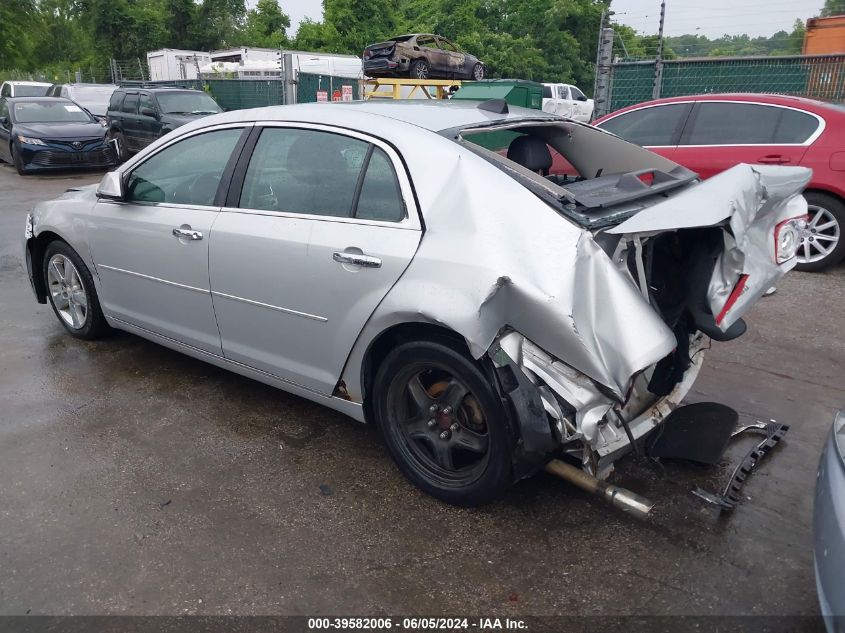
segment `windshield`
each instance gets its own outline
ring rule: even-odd
[[[34,101],[14,103],[14,120],[19,123],[46,123],[50,122],[85,123],[91,122],[90,116],[79,106],[66,100]]]
[[[202,92],[176,92],[172,93],[163,93],[157,94],[157,99],[163,113],[172,114],[211,114],[218,113],[222,111],[218,104],[208,95]]]
[[[14,95],[17,97],[40,96],[45,96],[51,85],[37,85],[17,84],[14,89]]]

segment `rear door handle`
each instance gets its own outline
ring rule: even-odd
[[[758,159],[758,162],[765,164],[785,164],[790,162],[790,160],[787,156],[773,154],[764,156]]]
[[[370,268],[378,268],[382,266],[382,261],[380,258],[363,254],[359,254],[344,252],[333,252],[333,260],[340,263],[355,265]]]
[[[203,235],[200,231],[194,230],[189,227],[183,225],[182,227],[174,228],[172,229],[172,233],[175,237],[183,239],[194,240],[194,241],[203,239]]]

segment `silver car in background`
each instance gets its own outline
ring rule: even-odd
[[[26,225],[26,262],[37,299],[51,304],[62,325],[74,336],[89,339],[119,328],[378,425],[397,464],[410,480],[439,499],[464,506],[485,503],[558,456],[593,477],[604,477],[634,441],[648,434],[682,401],[699,372],[709,340],[731,340],[746,330],[741,317],[794,264],[799,230],[808,206],[800,194],[811,173],[803,168],[740,165],[703,183],[687,169],[598,129],[533,110],[509,109],[503,101],[313,104],[228,112],[189,123],[155,142],[94,186],[74,189],[35,208]],[[562,158],[581,176],[549,173]]]
[[[820,607],[829,633],[845,633],[845,410],[838,413],[823,453],[819,467],[814,506],[815,568]]]

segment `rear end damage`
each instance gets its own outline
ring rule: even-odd
[[[660,319],[659,327],[642,319],[642,340],[666,338],[662,353],[643,365],[643,357],[620,364],[633,370],[626,377],[608,370],[617,380],[601,382],[542,348],[527,335],[511,329],[503,331],[487,354],[499,375],[499,384],[524,435],[515,462],[516,476],[524,476],[543,466],[551,458],[563,458],[579,466],[586,475],[603,480],[618,458],[630,451],[641,452],[643,440],[680,405],[700,372],[705,350],[714,341],[728,341],[745,333],[743,317],[765,291],[793,266],[806,204],[800,193],[809,178],[809,170],[760,168],[742,165],[648,208],[619,225],[584,238],[598,245]],[[631,340],[617,340],[607,325],[620,317],[598,311],[589,323],[573,314],[575,329],[588,347],[596,350],[607,368],[623,350],[637,348]],[[586,486],[556,462],[546,469],[605,497],[608,489],[593,482]],[[629,503],[615,492],[608,498],[635,514],[644,515],[642,499]],[[599,285],[603,278],[581,271],[580,278]],[[589,295],[601,296],[600,288],[581,288]],[[607,302],[605,312],[618,310],[625,306]]]

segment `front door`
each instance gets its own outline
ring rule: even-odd
[[[331,394],[354,342],[370,315],[410,262],[422,235],[408,180],[397,154],[386,145],[352,132],[335,132],[329,128],[274,126],[263,129],[247,166],[239,201],[221,211],[210,242],[210,280],[225,358],[240,362],[321,394]],[[231,189],[240,188],[236,180]]]
[[[161,134],[161,124],[155,106],[151,97],[148,93],[140,93],[139,97],[138,120],[138,134],[140,141],[140,147],[144,147],[158,138]]]
[[[214,315],[209,285],[208,266],[209,242],[214,221],[219,214],[218,189],[228,162],[244,130],[240,127],[227,127],[190,136],[165,147],[148,158],[125,176],[125,201],[99,200],[89,227],[89,241],[101,285],[100,300],[104,311],[107,315],[208,352],[221,354],[220,339]]]
[[[0,98],[0,126],[0,157],[5,161],[11,162],[11,155],[9,150],[11,137],[11,128],[12,126],[10,110],[5,99]]]

